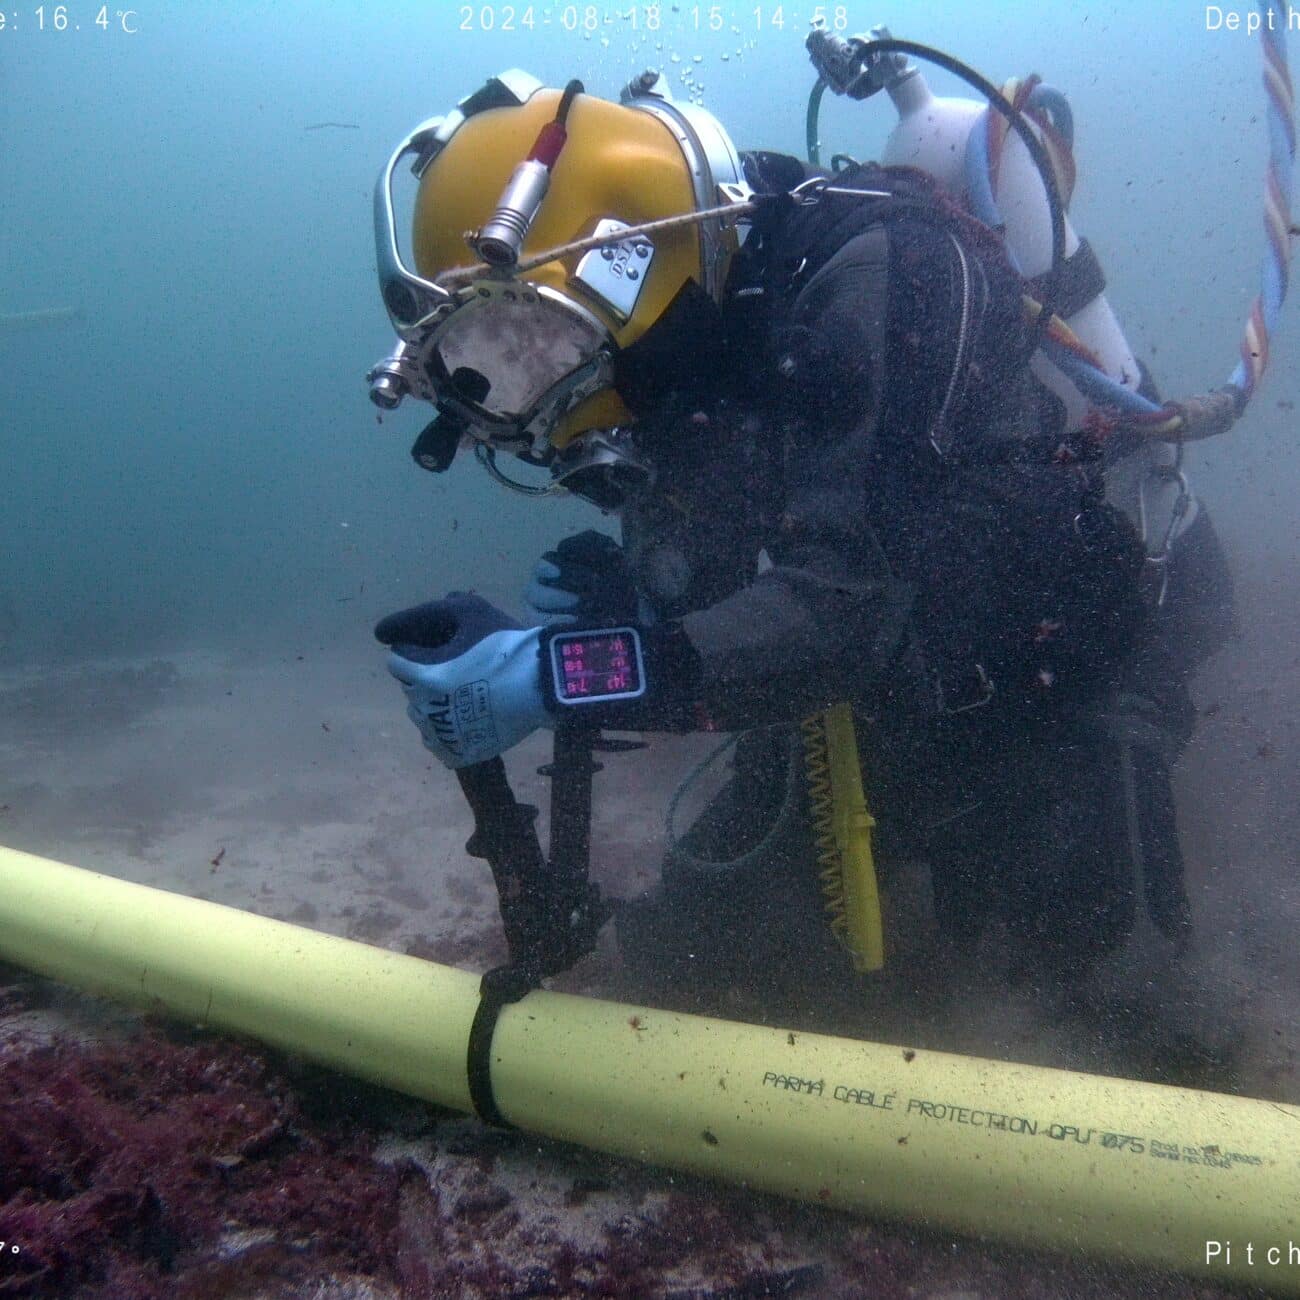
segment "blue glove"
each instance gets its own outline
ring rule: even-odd
[[[551,623],[571,623],[581,620],[594,624],[635,622],[639,617],[639,601],[634,578],[621,547],[607,535],[591,529],[562,541],[538,561],[524,595],[525,602]]]
[[[540,686],[539,628],[522,629],[478,597],[458,593],[444,601],[433,602],[385,619],[375,631],[378,638],[393,647],[387,668],[402,684],[409,703],[407,713],[420,731],[425,745],[448,768],[462,768],[499,756],[541,727],[551,723]]]
[[[523,594],[526,603],[549,622],[570,624],[577,622],[577,610],[581,600],[579,594],[563,587],[563,570],[552,561],[542,558],[536,563],[530,581]]]

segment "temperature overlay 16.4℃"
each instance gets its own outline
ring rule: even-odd
[[[62,4],[50,5],[43,4],[31,7],[10,9],[0,8],[0,34],[17,32],[67,34],[85,32],[135,35],[140,31],[141,22],[138,10],[89,5],[83,6]]]

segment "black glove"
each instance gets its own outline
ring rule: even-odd
[[[561,541],[555,549],[544,554],[538,562],[524,596],[527,603],[549,622],[613,623],[633,623],[638,619],[639,599],[633,574],[621,547],[607,535],[591,529]]]
[[[377,640],[414,662],[427,664],[444,663],[456,659],[492,633],[503,630],[520,630],[523,626],[473,592],[451,592],[445,598],[424,603],[387,616],[376,625],[374,633]]]

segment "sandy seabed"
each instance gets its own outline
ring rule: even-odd
[[[1193,1278],[1156,1277],[1012,1251],[910,1226],[872,1224],[821,1208],[762,1198],[484,1125],[330,1075],[249,1044],[148,1021],[9,969],[0,969],[0,1236],[27,1248],[0,1259],[0,1296],[137,1297],[430,1297],[451,1296],[841,1297],[1226,1296]],[[0,669],[0,842],[54,859],[479,971],[504,959],[488,869],[463,851],[470,824],[454,780],[425,755],[363,626],[353,639],[326,646],[285,642],[255,652],[209,648],[144,658]],[[1112,1031],[1091,1031],[1024,987],[1010,992],[994,970],[926,984],[925,961],[904,961],[840,1031],[1019,1060],[1183,1081],[1300,1102],[1300,975],[1296,710],[1300,681],[1295,592],[1264,574],[1242,593],[1244,637],[1206,670],[1197,692],[1202,724],[1178,776],[1198,943],[1188,971],[1172,976],[1167,960],[1131,953],[1100,978],[1097,997]],[[633,896],[655,880],[669,792],[707,746],[692,738],[659,740],[641,754],[610,757],[598,781],[593,870],[609,893]],[[596,953],[558,983],[570,991],[636,999],[607,935]],[[544,806],[546,741],[535,737],[510,760],[518,794]],[[911,913],[912,958],[929,943],[922,902]],[[755,1009],[719,990],[717,1012],[755,1019]],[[899,879],[900,912],[924,885]]]

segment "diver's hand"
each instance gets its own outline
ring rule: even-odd
[[[540,727],[551,725],[551,717],[545,706],[540,681],[539,628],[498,630],[487,635],[458,657],[439,663],[419,663],[394,649],[388,660],[389,671],[402,683],[408,702],[408,715],[420,731],[425,747],[449,768],[456,769],[483,762],[506,752]]]
[[[375,629],[376,638],[391,648],[388,668],[403,685],[408,701],[408,714],[420,731],[426,747],[448,767],[457,768],[494,758],[549,721],[540,689],[539,629],[526,629],[475,593],[453,592],[449,596],[395,613],[382,620]]]
[[[637,620],[639,603],[634,578],[621,547],[608,535],[591,529],[562,541],[538,561],[523,597],[527,604],[550,622],[632,622]]]

